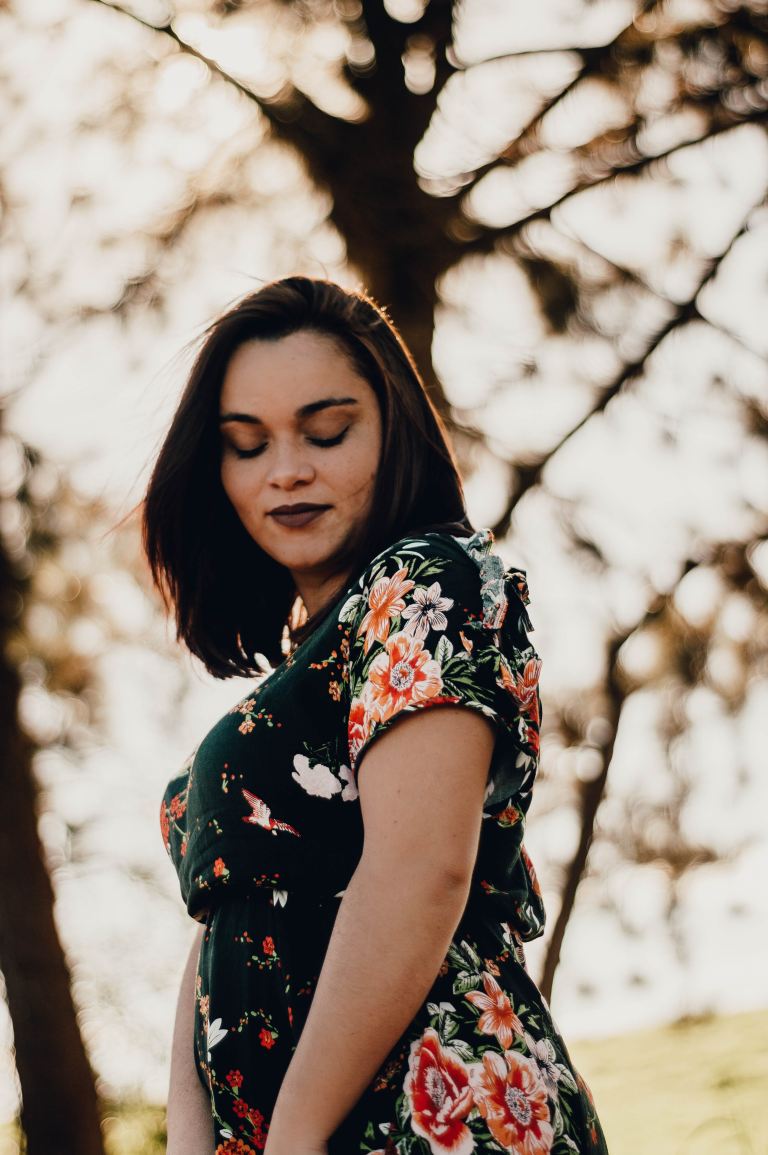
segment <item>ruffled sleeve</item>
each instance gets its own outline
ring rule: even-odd
[[[487,529],[463,540],[444,533],[404,539],[381,553],[362,576],[359,589],[344,605],[339,618],[350,625],[348,738],[350,764],[354,771],[372,742],[405,714],[446,704],[463,706],[481,712],[496,724],[498,732],[486,798],[486,808],[530,789],[538,761],[541,708],[538,685],[541,662],[526,635],[533,628],[526,610],[528,595],[524,570],[506,570],[499,556],[492,552],[493,536]]]

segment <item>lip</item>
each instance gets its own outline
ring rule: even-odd
[[[271,510],[269,514],[289,514],[327,509],[329,506],[323,504],[298,502],[296,503],[282,505]]]
[[[330,506],[305,503],[297,503],[293,505],[283,505],[269,512],[269,516],[279,524],[286,527],[300,528],[313,522],[331,507]]]

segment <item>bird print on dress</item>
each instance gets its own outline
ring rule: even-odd
[[[276,835],[280,830],[288,832],[300,837],[299,832],[288,823],[272,818],[270,806],[260,798],[246,788],[242,788],[242,793],[246,800],[252,808],[253,813],[241,817],[243,821],[251,824],[258,825]]]

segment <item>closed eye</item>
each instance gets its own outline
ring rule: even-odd
[[[338,434],[329,438],[318,438],[308,437],[309,442],[316,446],[324,448],[336,446],[342,442],[348,433],[350,426],[348,425]],[[258,456],[264,452],[269,442],[265,442],[257,446],[249,449],[242,449],[230,443],[229,447],[235,454],[239,458],[250,458]]]
[[[338,434],[330,438],[307,438],[313,444],[320,447],[331,447],[340,444],[344,439],[350,427],[351,426],[347,426]]]

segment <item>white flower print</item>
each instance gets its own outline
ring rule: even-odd
[[[537,1064],[542,1078],[551,1096],[557,1101],[558,1095],[558,1085],[561,1080],[570,1091],[577,1091],[576,1084],[566,1067],[555,1062],[556,1052],[552,1041],[546,1037],[536,1040],[526,1031],[524,1037],[530,1052]]]
[[[219,1017],[209,1023],[207,1031],[207,1057],[209,1064],[211,1060],[210,1050],[227,1036],[227,1030],[221,1028],[222,1019]]]
[[[286,905],[288,894],[287,890],[277,889],[273,889],[273,906],[282,905],[283,907]]]
[[[402,612],[402,617],[408,621],[402,631],[422,640],[426,637],[430,628],[437,631],[445,630],[448,625],[448,620],[443,611],[450,609],[454,604],[453,599],[441,596],[441,587],[439,582],[435,582],[427,589],[419,587],[413,591],[411,603]]]
[[[328,798],[342,790],[341,784],[328,767],[320,763],[310,766],[309,760],[306,756],[297,754],[294,758],[293,762],[295,769],[291,775],[308,794]]]
[[[339,766],[339,776],[346,784],[343,789],[341,795],[342,801],[353,801],[358,798],[359,792],[352,773],[351,769],[344,765]]]

